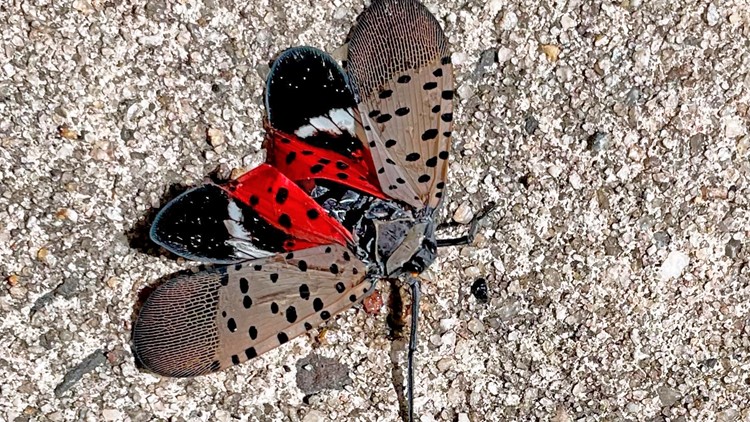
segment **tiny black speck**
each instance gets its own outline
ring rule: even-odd
[[[471,292],[474,297],[481,303],[486,303],[489,301],[488,288],[485,278],[477,278],[471,287]]]
[[[300,271],[305,272],[307,271],[307,264],[305,260],[300,260],[298,263],[298,267]]]

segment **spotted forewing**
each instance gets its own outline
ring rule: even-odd
[[[361,14],[350,34],[347,69],[360,100],[359,109],[361,137],[367,139],[381,186],[386,195],[411,205],[418,209],[426,205],[435,208],[440,204],[445,183],[452,131],[453,109],[453,86],[452,67],[445,37],[440,25],[432,14],[416,0],[381,0],[375,2]]]
[[[340,245],[326,245],[213,269],[190,275],[173,278],[153,292],[141,311],[134,330],[134,340],[140,360],[146,367],[159,374],[178,377],[193,376],[214,372],[245,361],[280,345],[316,326],[360,300],[368,291],[372,284],[366,282],[366,267],[362,262],[352,257],[347,249]]]

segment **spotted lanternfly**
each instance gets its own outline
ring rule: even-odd
[[[151,229],[153,241],[182,257],[223,265],[191,275],[176,276],[157,288],[145,302],[134,328],[134,348],[143,366],[161,375],[184,377],[215,372],[251,359],[308,331],[368,296],[380,278],[407,277],[413,292],[411,363],[416,339],[416,317],[419,282],[414,277],[434,262],[438,246],[461,243],[454,240],[439,241],[435,236],[435,218],[445,189],[453,116],[453,87],[452,66],[445,36],[436,18],[417,0],[374,0],[358,19],[350,34],[346,72],[327,54],[311,47],[296,47],[283,52],[273,63],[265,91],[267,162],[225,185],[207,184],[183,193],[160,211]],[[410,397],[413,379],[409,371]]]

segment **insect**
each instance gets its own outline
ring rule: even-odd
[[[465,238],[438,240],[435,235],[437,211],[441,205],[447,176],[453,116],[453,85],[452,68],[445,35],[436,19],[418,0],[374,0],[358,19],[350,34],[346,71],[327,54],[311,47],[297,47],[284,51],[273,63],[265,91],[267,162],[224,185],[206,184],[185,192],[165,206],[156,217],[150,233],[153,240],[170,251],[190,259],[222,265],[190,275],[178,275],[158,287],[145,302],[134,327],[133,338],[136,354],[146,368],[166,376],[187,377],[218,371],[260,355],[321,324],[369,295],[379,279],[405,277],[413,295],[408,382],[410,421],[412,417],[413,368],[419,295],[418,275],[435,260],[438,246],[466,243],[476,229],[476,223]]]

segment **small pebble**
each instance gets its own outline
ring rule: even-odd
[[[561,50],[559,46],[551,44],[544,44],[540,46],[542,51],[546,56],[549,62],[557,62]]]
[[[529,134],[534,134],[538,128],[539,126],[539,122],[532,116],[528,116],[525,121],[524,127],[525,131]]]
[[[725,256],[731,259],[734,259],[738,257],[741,251],[742,247],[742,242],[736,239],[733,239],[726,243],[725,250]]]
[[[660,278],[665,281],[675,278],[681,275],[683,271],[688,265],[690,261],[689,257],[681,251],[673,251],[670,252],[660,268]]]
[[[223,133],[221,130],[214,128],[209,128],[207,131],[207,138],[210,145],[214,147],[217,147],[225,143],[225,138]]]
[[[58,133],[60,137],[70,140],[76,140],[80,137],[79,133],[72,129],[68,126],[67,125],[63,125],[58,128]]]
[[[598,152],[608,149],[610,143],[608,134],[601,132],[597,132],[587,138],[587,148],[594,152]]]
[[[460,224],[468,224],[473,220],[474,214],[471,209],[471,205],[467,202],[462,202],[456,210],[453,215],[453,220]]]
[[[708,7],[707,7],[705,16],[707,22],[709,26],[714,26],[718,23],[720,19],[720,15],[714,3],[709,3]]]

